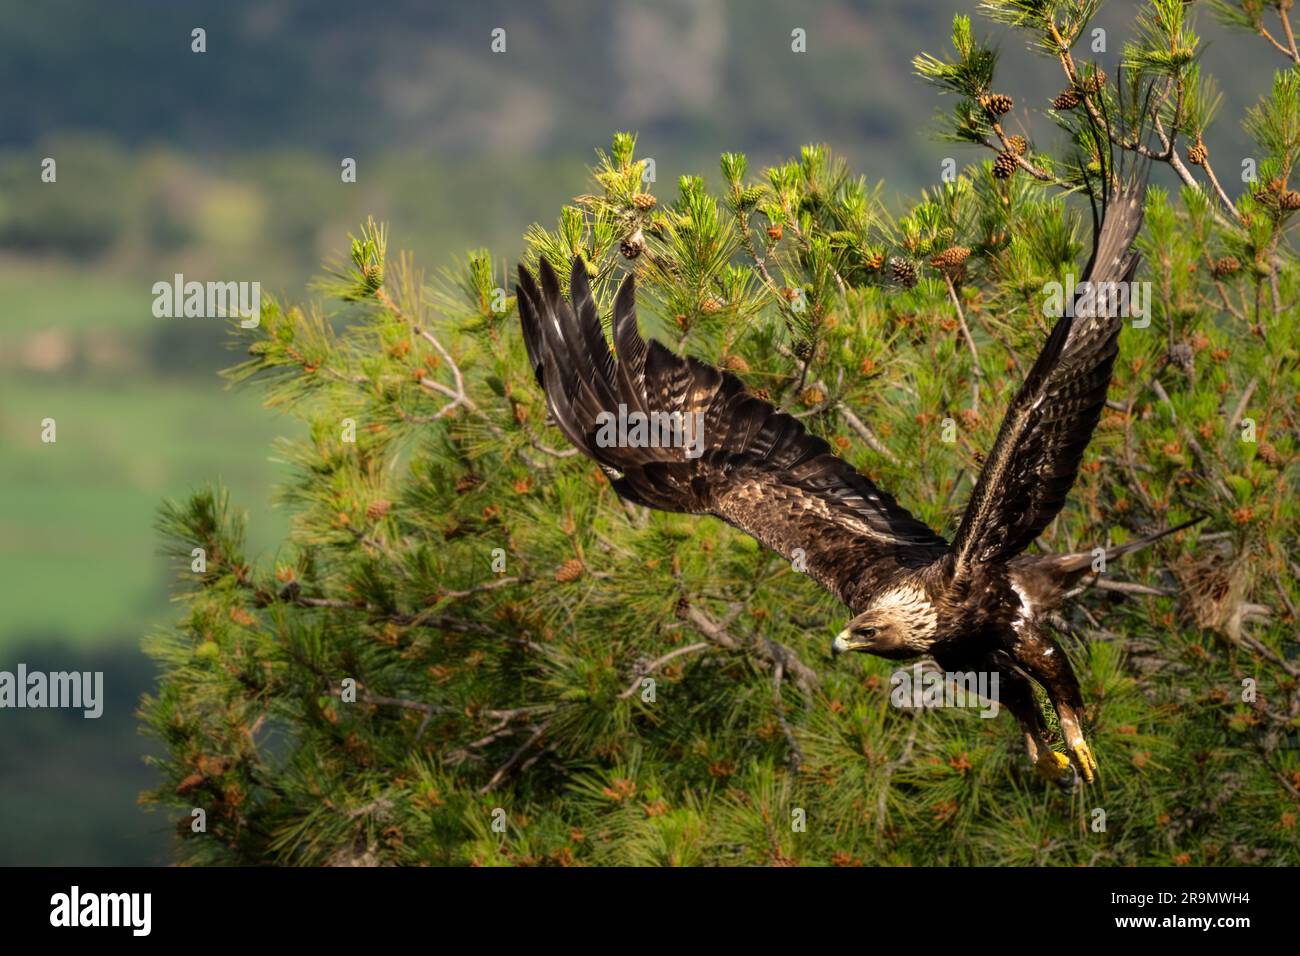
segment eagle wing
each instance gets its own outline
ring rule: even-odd
[[[1021,388],[1009,406],[992,449],[988,455],[952,545],[953,569],[959,576],[977,563],[1004,561],[1024,550],[1059,512],[1076,477],[1083,454],[1103,410],[1124,318],[1108,314],[1099,295],[1091,315],[1063,315],[1056,323]],[[1142,224],[1146,174],[1146,166],[1105,200],[1101,224],[1095,233],[1092,257],[1083,275],[1095,291],[1100,283],[1130,282],[1140,259],[1131,246]]]
[[[556,274],[543,256],[538,281],[520,265],[517,299],[529,359],[556,423],[575,446],[602,466],[615,490],[627,500],[661,510],[714,515],[734,525],[789,560],[800,559],[813,578],[852,607],[900,570],[932,563],[946,552],[946,542],[834,453],[824,440],[808,433],[798,421],[748,392],[736,377],[693,358],[676,355],[656,341],[643,339],[637,328],[634,277],[629,273],[615,296],[612,331],[617,360],[608,347],[581,258],[573,260],[569,303],[564,300]],[[647,420],[681,422],[683,443],[609,441],[620,409],[629,421],[636,412]]]

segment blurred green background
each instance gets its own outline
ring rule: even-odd
[[[294,424],[261,407],[255,391],[228,392],[215,373],[233,362],[220,319],[155,319],[151,285],[181,271],[188,279],[260,281],[265,292],[301,301],[321,262],[345,251],[347,234],[370,214],[390,223],[392,243],[434,270],[472,246],[513,257],[530,222],[553,220],[562,204],[586,187],[586,168],[616,128],[640,131],[639,155],[655,157],[660,194],[686,172],[715,175],[722,150],[749,152],[752,168],[795,153],[803,142],[826,142],[895,197],[932,183],[949,154],[961,165],[983,156],[933,139],[929,118],[939,103],[910,70],[914,52],[943,52],[953,12],[974,12],[975,3],[897,0],[512,2],[453,5],[407,0],[369,6],[332,0],[55,2],[0,4],[0,647],[0,668],[103,670],[108,702],[99,721],[64,712],[0,711],[0,863],[141,864],[169,860],[169,821],[139,811],[135,795],[152,782],[133,708],[153,676],[139,648],[140,636],[169,617],[168,579],[152,527],[158,502],[219,477],[249,511],[252,553],[273,548],[288,522],[275,508],[271,440]],[[1274,68],[1250,37],[1230,36],[1201,17],[1212,42],[1207,58],[1233,110],[1254,102]],[[1011,127],[1035,132],[1032,115],[1057,88],[1055,67],[1010,42],[998,84],[1018,100]],[[1113,65],[1137,3],[1114,0],[1096,23],[1109,31],[1103,62]],[[1230,120],[1211,134],[1218,156],[1247,155],[1242,131]],[[42,158],[57,160],[57,183],[40,182]],[[807,30],[807,53],[790,52],[793,28]],[[43,418],[57,421],[57,443],[39,441]],[[339,181],[344,157],[357,161],[357,183]],[[193,28],[206,29],[207,53],[190,52]],[[490,51],[491,32],[506,30],[506,53]]]

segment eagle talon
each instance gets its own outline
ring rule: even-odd
[[[1088,783],[1092,783],[1098,767],[1096,760],[1085,740],[1081,740],[1072,746],[1072,751],[1079,768]]]
[[[1069,775],[1070,761],[1066,756],[1050,749],[1044,749],[1040,754],[1035,764],[1037,775],[1046,780],[1057,781],[1064,777]]]

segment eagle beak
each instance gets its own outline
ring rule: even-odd
[[[832,657],[834,658],[852,649],[849,629],[844,629],[835,638],[831,646]]]

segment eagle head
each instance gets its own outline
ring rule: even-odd
[[[904,659],[921,654],[933,643],[937,635],[937,612],[922,587],[908,585],[889,589],[876,596],[865,610],[850,620],[832,642],[832,656],[847,652],[863,652],[890,659]]]

